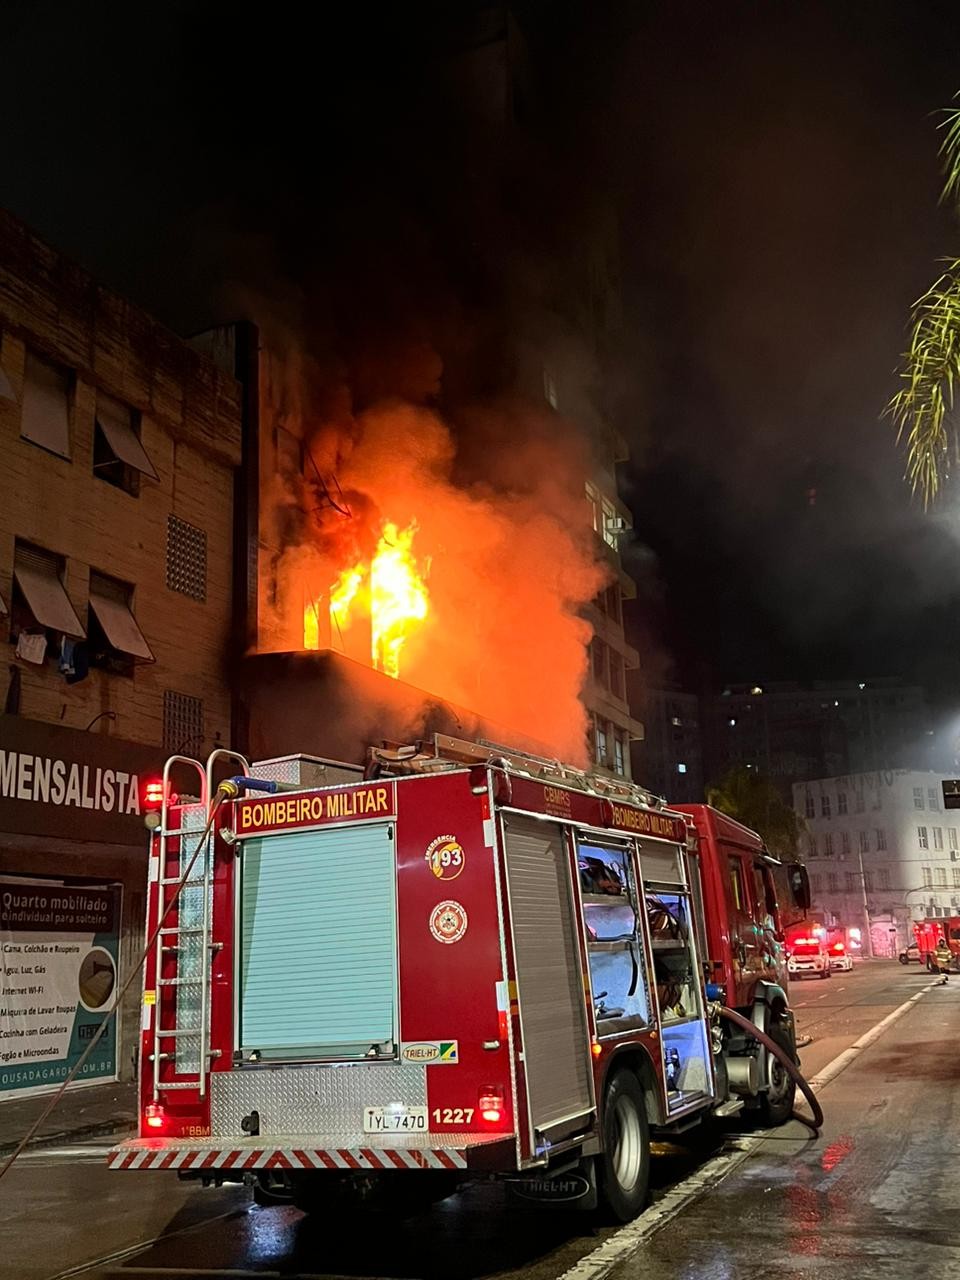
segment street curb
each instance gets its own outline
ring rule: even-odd
[[[135,1118],[130,1116],[122,1119],[94,1123],[36,1137],[24,1150],[34,1150],[54,1146],[68,1145],[81,1139],[118,1135],[135,1136]],[[19,1145],[18,1141],[0,1144],[0,1158],[5,1158],[14,1152]]]
[[[649,1207],[632,1222],[625,1225],[561,1275],[556,1280],[604,1280],[615,1268],[627,1263],[646,1241],[693,1202],[742,1165],[766,1140],[772,1131],[768,1130],[740,1139],[731,1150],[722,1151],[689,1177],[674,1187],[656,1204]],[[832,1061],[808,1083],[815,1092],[820,1092],[891,1026],[903,1016],[938,983],[929,984],[890,1013]],[[810,1124],[800,1115],[800,1122]]]

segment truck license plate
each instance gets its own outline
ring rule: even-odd
[[[381,1107],[364,1107],[364,1133],[427,1132],[427,1107],[407,1107],[402,1111]]]

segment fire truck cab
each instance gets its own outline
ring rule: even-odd
[[[142,1006],[140,1132],[110,1153],[111,1168],[174,1171],[209,1182],[254,1181],[262,1195],[287,1197],[306,1210],[419,1202],[446,1196],[463,1180],[497,1175],[532,1197],[562,1187],[566,1198],[626,1221],[646,1200],[651,1130],[666,1134],[761,1101],[775,1120],[792,1110],[794,1084],[757,1043],[720,1025],[719,1001],[731,999],[795,1057],[790,1016],[774,950],[778,910],[768,861],[755,835],[710,813],[672,811],[640,789],[527,756],[437,735],[428,745],[372,750],[365,778],[344,769],[332,786],[329,764],[298,757],[256,765],[219,751],[205,765],[176,756],[165,769],[164,802],[150,846],[148,957]],[[758,892],[774,920],[768,934],[751,941],[748,904]],[[195,799],[171,795],[173,773],[186,769],[197,779]],[[713,855],[719,834],[740,859],[736,876]],[[239,774],[220,786],[214,782],[226,756]]]

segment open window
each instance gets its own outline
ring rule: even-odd
[[[141,442],[139,433],[140,423],[139,415],[128,406],[98,391],[96,407],[93,470],[97,477],[133,496],[138,496],[141,474],[157,481],[157,474]]]
[[[70,459],[70,427],[69,414],[71,379],[69,371],[38,356],[28,350],[26,354],[21,424],[21,437],[66,459]]]
[[[155,659],[133,613],[133,589],[130,585],[92,570],[90,578],[89,666],[103,669],[115,674],[131,676],[137,663],[152,663]]]
[[[15,544],[13,586],[10,615],[10,642],[19,642],[21,637],[44,637],[46,641],[46,654],[41,646],[37,657],[29,660],[40,661],[51,655],[52,647],[62,636],[81,640],[86,634],[63,586],[64,558],[44,549],[19,541]]]
[[[600,1037],[647,1025],[650,1019],[650,1003],[645,964],[638,926],[638,901],[630,851],[626,846],[610,847],[584,842],[578,844],[578,865],[597,1029]]]

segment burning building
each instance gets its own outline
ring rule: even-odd
[[[262,342],[252,330],[227,328],[199,340],[247,386],[245,461],[240,481],[235,590],[243,649],[236,720],[255,755],[298,750],[355,758],[332,728],[324,706],[337,704],[340,729],[349,721],[370,729],[365,709],[352,718],[333,685],[346,680],[364,706],[379,707],[374,737],[412,737],[445,717],[452,729],[542,751],[629,777],[630,740],[643,732],[628,710],[625,675],[638,658],[624,638],[622,602],[634,589],[619,560],[631,515],[617,495],[616,468],[627,452],[616,428],[605,363],[618,322],[614,224],[601,208],[574,219],[569,199],[551,211],[560,238],[540,245],[538,142],[517,115],[529,85],[522,34],[505,9],[482,6],[440,47],[431,122],[441,118],[457,155],[471,157],[461,175],[446,174],[433,213],[448,251],[441,290],[428,290],[441,255],[418,271],[415,250],[389,237],[390,214],[378,203],[370,242],[339,253],[319,307],[300,297],[295,322],[264,320]],[[311,670],[325,693],[313,707]],[[307,742],[301,724],[304,707],[312,730]]]

